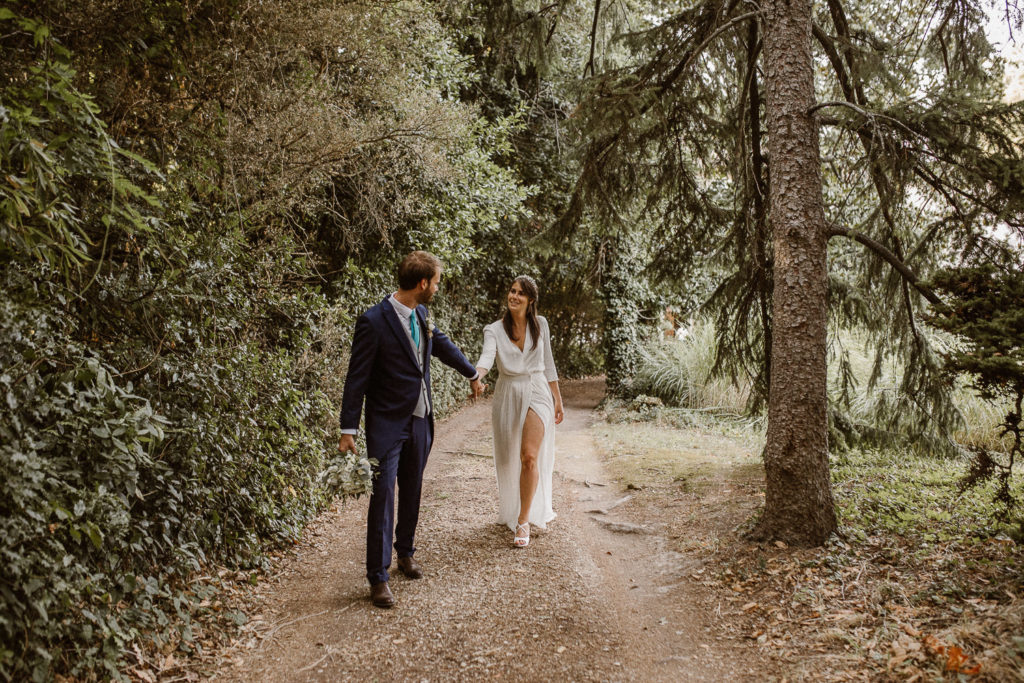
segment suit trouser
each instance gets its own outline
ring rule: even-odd
[[[398,558],[410,557],[415,553],[414,538],[419,512],[423,473],[432,443],[429,419],[413,416],[392,448],[381,457],[376,467],[367,520],[367,551],[366,556],[367,578],[371,585],[388,580],[392,554],[392,538]],[[395,519],[395,492],[396,482],[398,503],[397,525]]]

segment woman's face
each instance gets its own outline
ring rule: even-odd
[[[510,311],[515,314],[522,313],[524,314],[530,301],[529,297],[523,290],[519,282],[515,281],[512,285],[509,291],[508,298],[508,306]]]

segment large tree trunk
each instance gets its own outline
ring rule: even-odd
[[[826,382],[827,298],[826,226],[824,218],[817,124],[808,110],[814,104],[810,0],[766,0],[762,5],[765,11],[766,108],[770,175],[770,219],[774,245],[773,330],[771,354],[767,442],[764,455],[766,474],[766,502],[763,516],[753,536],[764,539],[777,539],[800,545],[815,545],[823,543],[837,527],[828,465]]]

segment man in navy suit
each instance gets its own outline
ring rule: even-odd
[[[373,605],[389,609],[396,602],[388,585],[393,537],[399,570],[410,579],[422,578],[422,569],[414,558],[414,536],[419,512],[422,477],[433,439],[433,406],[430,381],[430,358],[435,357],[470,379],[473,398],[481,395],[485,388],[474,366],[448,337],[429,323],[427,305],[438,289],[442,264],[433,254],[416,250],[405,257],[398,268],[399,290],[365,312],[356,323],[340,418],[342,434],[338,450],[355,452],[355,442],[364,400],[367,456],[377,461],[368,512],[366,567]],[[395,518],[395,483],[398,487],[397,524]]]

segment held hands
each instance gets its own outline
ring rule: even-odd
[[[481,379],[477,377],[477,379],[471,381],[471,391],[470,398],[476,399],[482,396],[487,387],[487,385],[483,383]]]
[[[350,434],[342,434],[340,440],[338,449],[342,454],[350,451],[358,456],[358,452],[356,448],[354,435]]]

